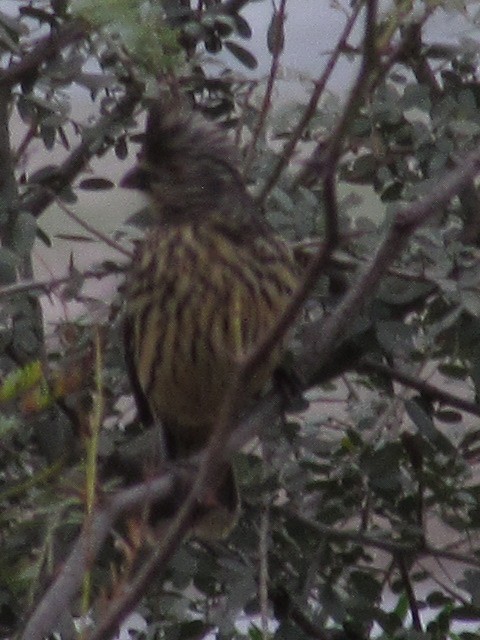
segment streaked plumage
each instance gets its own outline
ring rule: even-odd
[[[138,164],[124,179],[123,185],[143,189],[149,196],[156,222],[137,246],[125,287],[126,303],[125,338],[127,360],[141,418],[145,421],[161,422],[165,433],[166,455],[171,459],[187,456],[205,447],[232,375],[235,359],[255,346],[281,314],[297,284],[298,276],[292,255],[288,247],[259,216],[240,176],[234,150],[219,130],[209,126],[196,116],[156,104],[149,114],[144,145]],[[216,525],[201,525],[201,535],[216,536],[227,532],[235,518],[238,500],[230,468],[217,497],[226,510],[224,521],[219,524],[215,514],[209,514]],[[282,348],[280,344],[252,379],[245,393],[249,397],[260,393],[282,357]]]

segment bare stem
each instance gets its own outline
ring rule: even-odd
[[[314,115],[319,101],[329,79],[336,65],[341,54],[344,50],[348,39],[362,7],[362,2],[356,3],[333,52],[328,61],[323,73],[315,83],[307,106],[301,118],[295,127],[284,147],[281,154],[273,168],[271,173],[257,199],[259,204],[263,205],[270,192],[276,184],[280,176],[290,161],[297,145],[306,127]]]
[[[275,6],[274,8],[275,14],[273,18],[274,22],[274,49],[272,55],[272,60],[266,89],[264,95],[258,118],[246,155],[244,166],[244,174],[248,175],[254,156],[257,143],[260,135],[265,126],[266,119],[271,107],[271,99],[274,86],[278,73],[280,61],[280,57],[283,49],[283,32],[286,15],[285,14],[286,0],[281,0],[279,8],[277,13]]]

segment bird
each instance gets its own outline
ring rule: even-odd
[[[143,238],[137,243],[124,286],[125,307],[124,326],[125,360],[140,419],[143,423],[159,425],[162,435],[163,457],[168,461],[184,460],[207,447],[221,406],[239,359],[255,347],[276,322],[288,304],[301,279],[297,264],[288,243],[273,230],[256,206],[241,174],[239,153],[223,129],[202,117],[196,110],[159,98],[152,104],[147,116],[144,139],[136,163],[121,180],[121,187],[138,189],[146,195],[151,222]],[[206,540],[224,539],[231,531],[239,518],[240,500],[234,471],[230,462],[222,468],[223,479],[195,528],[195,535]],[[261,394],[281,362],[285,349],[283,342],[275,347],[245,386],[245,399],[252,399]]]

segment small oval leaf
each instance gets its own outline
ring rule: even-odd
[[[284,18],[276,11],[274,11],[267,32],[267,46],[270,53],[276,55],[283,51],[285,39],[284,26]]]
[[[250,26],[248,22],[241,16],[235,13],[234,18],[235,24],[238,35],[245,39],[249,39],[252,35],[252,31]]]
[[[227,39],[224,43],[226,48],[245,66],[250,69],[254,69],[258,67],[258,62],[255,56],[243,47]]]
[[[110,189],[114,187],[114,183],[110,180],[105,178],[96,177],[90,178],[85,179],[80,182],[79,187],[84,190],[103,190]]]

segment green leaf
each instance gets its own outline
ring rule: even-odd
[[[377,322],[376,331],[377,338],[380,344],[387,353],[394,356],[399,355],[406,358],[413,351],[413,339],[414,333],[413,328],[400,321],[388,321]]]
[[[235,22],[232,16],[228,15],[220,15],[215,18],[214,23],[214,27],[218,33],[221,37],[225,37],[230,36],[235,29]]]
[[[430,415],[420,406],[419,402],[414,399],[409,399],[405,401],[405,407],[408,415],[420,433],[429,441],[435,445],[446,454],[456,454],[456,449],[453,444],[449,441],[447,437],[436,428]]]
[[[79,188],[86,190],[96,191],[101,190],[107,190],[112,188],[115,186],[113,182],[107,178],[97,177],[83,179],[79,184]]]
[[[270,53],[274,54],[283,50],[285,41],[284,22],[279,13],[274,8],[272,15],[272,17],[267,30],[267,46]]]
[[[243,65],[252,70],[257,68],[258,62],[255,56],[245,48],[230,40],[226,40],[224,43],[226,48],[230,51],[230,53],[236,57]]]

